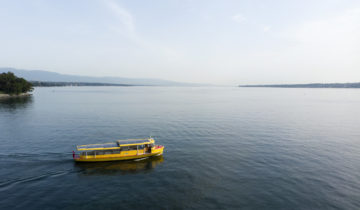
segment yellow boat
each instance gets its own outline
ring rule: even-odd
[[[73,159],[77,162],[90,162],[113,161],[124,160],[137,159],[146,157],[162,155],[163,154],[164,146],[160,145],[155,145],[155,141],[152,137],[144,139],[135,139],[119,140],[115,142],[111,143],[97,144],[81,145],[77,146],[77,150],[80,154],[73,153]]]

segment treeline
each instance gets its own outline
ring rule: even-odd
[[[21,93],[25,93],[33,90],[33,85],[29,82],[22,78],[20,78],[14,75],[14,73],[10,72],[6,72],[8,73],[1,73],[0,76],[0,92],[2,92],[6,94],[15,95],[13,94],[17,95]]]
[[[284,88],[360,88],[360,83],[311,83],[309,84],[281,84],[263,85],[239,85],[239,87],[265,87]]]
[[[32,85],[35,87],[45,87],[62,86],[132,86],[134,85],[123,84],[119,84],[101,83],[81,82],[53,82],[35,81],[31,81]]]

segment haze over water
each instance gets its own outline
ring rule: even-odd
[[[213,87],[60,87],[56,88],[36,88],[33,97],[0,101],[0,209],[52,209],[56,208],[81,209],[271,209],[360,209],[360,92],[356,89],[304,89]],[[71,158],[75,145],[92,143],[111,142],[118,139],[147,137],[153,135],[158,144],[165,145],[164,156],[144,160],[88,164],[75,164]]]

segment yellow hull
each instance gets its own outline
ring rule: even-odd
[[[151,153],[142,153],[140,154],[136,151],[131,151],[123,152],[119,154],[100,155],[92,156],[81,156],[83,155],[73,159],[77,162],[96,162],[115,161],[125,160],[138,159],[153,156],[161,155],[163,154],[164,146],[163,146],[156,149],[153,149]]]

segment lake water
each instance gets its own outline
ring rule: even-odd
[[[32,97],[0,101],[0,209],[193,209],[360,209],[360,89],[295,89],[216,87],[58,87],[54,88],[36,88]],[[106,142],[129,138],[142,138],[150,135],[154,136],[158,144],[165,145],[164,156],[136,161],[76,164],[71,159],[75,145]]]

